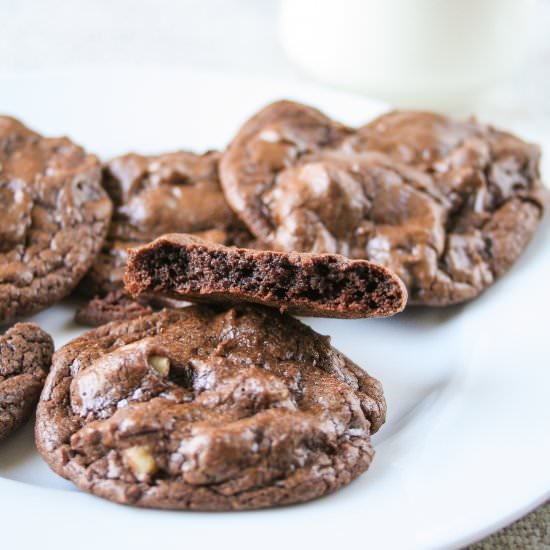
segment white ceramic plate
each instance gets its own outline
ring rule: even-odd
[[[34,449],[31,423],[0,446],[0,548],[55,547],[59,550],[121,548],[126,550],[200,548],[278,549],[295,547],[404,549],[455,548],[483,536],[518,517],[550,496],[550,375],[548,319],[550,267],[549,224],[546,220],[519,263],[505,278],[471,304],[445,309],[411,309],[394,319],[354,321],[315,320],[310,323],[322,333],[330,334],[335,345],[385,384],[389,412],[387,424],[375,438],[377,454],[372,468],[361,478],[335,494],[307,504],[279,509],[240,513],[196,513],[151,511],[120,506],[80,492],[50,471]],[[67,134],[104,158],[131,150],[154,152],[179,148],[201,149],[224,146],[245,118],[268,101],[283,97],[305,101],[350,124],[362,123],[383,110],[385,106],[362,97],[291,83],[191,72],[123,71],[16,75],[0,77],[0,111],[19,117],[46,135]],[[66,302],[34,317],[53,334],[59,347],[81,331],[72,321],[74,303]]]

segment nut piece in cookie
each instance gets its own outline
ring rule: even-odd
[[[130,250],[125,279],[127,290],[137,297],[143,293],[159,293],[200,302],[236,303],[243,301],[266,305],[298,315],[326,317],[351,318],[390,316],[403,310],[406,302],[406,289],[400,279],[386,268],[364,260],[351,260],[339,255],[277,252],[228,247],[201,240],[189,235],[171,234],[159,238],[147,245]]]
[[[263,240],[267,247],[278,250],[342,254],[351,258],[362,258],[384,265],[399,275],[408,287],[409,303],[440,306],[463,302],[475,297],[511,267],[528,243],[542,216],[547,194],[540,180],[538,148],[512,135],[474,121],[456,121],[433,113],[395,112],[386,114],[356,131],[343,130],[320,114],[312,115],[310,108],[288,102],[278,102],[267,107],[245,123],[224,154],[220,166],[220,177],[229,202],[255,235]]]
[[[165,233],[178,232],[194,233],[206,239],[227,244],[234,244],[251,240],[249,233],[229,207],[225,199],[218,180],[218,164],[220,153],[212,151],[201,155],[183,151],[179,151],[155,156],[147,156],[131,153],[115,158],[105,165],[102,183],[115,204],[114,213],[107,240],[93,266],[82,283],[81,290],[88,295],[102,295],[110,291],[121,289],[124,267],[127,257],[127,249],[148,242]]]
[[[20,323],[15,325],[4,334],[0,336],[0,440],[4,439],[30,417],[39,398],[50,365],[54,347],[51,337],[36,325],[32,323]]]
[[[97,158],[86,153],[67,138],[44,138],[14,119],[0,115],[0,325],[7,323],[19,316],[31,314],[51,305],[69,294],[85,274],[104,242],[111,214],[112,205],[101,185],[101,168]]]
[[[334,491],[353,480],[368,468],[374,455],[369,436],[383,425],[386,410],[381,385],[334,348],[327,337],[321,336],[299,321],[268,308],[245,306],[222,310],[200,305],[178,310],[167,310],[124,322],[114,322],[91,331],[60,349],[55,356],[37,411],[36,438],[38,449],[52,469],[85,490],[119,503],[158,508],[206,510],[252,509],[306,501]]]
[[[135,446],[129,448],[124,451],[123,456],[128,465],[139,481],[144,481],[151,478],[151,476],[157,472],[158,467],[154,458],[150,451],[145,446]]]

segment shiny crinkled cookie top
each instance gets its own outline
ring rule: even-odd
[[[447,157],[459,149],[463,148],[462,154],[463,160],[469,160],[465,150],[470,149],[475,157],[475,146],[483,148],[479,142],[488,129],[472,120],[464,121],[455,120],[445,116],[430,112],[406,111],[393,111],[382,115],[361,127],[346,140],[344,147],[357,151],[371,150],[386,153],[401,162],[423,168],[430,168],[436,163]]]
[[[100,184],[100,163],[95,156],[87,154],[67,138],[45,138],[27,128],[17,120],[7,117],[0,117],[0,324],[6,323],[18,316],[35,312],[57,301],[71,292],[88,268],[103,243],[111,213],[111,203]]]
[[[380,263],[396,272],[408,287],[410,304],[446,305],[472,299],[514,263],[536,229],[546,201],[546,192],[539,178],[539,149],[511,135],[472,121],[460,122],[433,113],[395,112],[382,116],[358,130],[345,129],[308,107],[288,102],[279,102],[269,106],[245,123],[225,153],[221,163],[221,179],[229,201],[255,234],[276,250],[337,253]]]
[[[369,436],[385,421],[385,404],[380,384],[330,345],[327,338],[319,335],[295,319],[264,308],[248,306],[221,311],[205,307],[191,307],[179,311],[167,310],[131,321],[110,323],[87,334],[58,350],[38,408],[36,429],[38,449],[53,469],[86,490],[115,501],[149,507],[184,509],[232,509],[257,508],[307,500],[338,489],[368,468],[373,454]]]
[[[353,134],[353,130],[329,118],[316,109],[289,101],[280,101],[269,105],[251,118],[243,125],[223,155],[220,164],[220,178],[228,201],[234,211],[238,213],[256,236],[270,244],[275,244],[271,234],[274,229],[269,210],[264,200],[264,194],[269,192],[276,185],[279,174],[292,167],[305,155],[316,153],[324,149],[338,147],[345,139]]]
[[[152,235],[174,232],[190,233],[212,229],[226,229],[236,222],[235,216],[225,201],[218,180],[218,163],[220,154],[214,150],[201,155],[183,150],[154,156],[139,155],[134,153],[127,154],[113,159],[106,164],[103,184],[116,206],[113,225],[111,232],[112,236],[130,240],[150,239]]]
[[[200,154],[184,151],[177,151],[158,155],[142,155],[131,153],[113,159],[104,166],[103,185],[116,206],[106,243],[83,283],[82,288],[88,294],[104,293],[122,288],[122,276],[127,257],[126,249],[148,242],[165,233],[179,232],[196,234],[207,239],[224,244],[243,243],[251,238],[225,200],[218,178],[218,165],[220,154],[215,151]]]
[[[49,370],[54,347],[52,338],[39,327],[32,323],[17,323],[0,336],[0,442],[25,422],[32,414],[43,386],[46,375]]]

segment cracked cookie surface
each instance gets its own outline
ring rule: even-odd
[[[388,267],[401,277],[409,290],[409,304],[448,305],[473,298],[508,270],[524,249],[539,223],[548,195],[540,180],[538,148],[512,135],[472,121],[460,122],[433,113],[395,112],[384,115],[356,131],[341,126],[308,107],[290,102],[279,102],[269,106],[245,123],[225,153],[221,163],[221,179],[229,201],[257,237],[276,250],[338,253],[353,258],[364,258]]]
[[[369,467],[373,454],[369,436],[385,421],[385,403],[380,384],[330,345],[328,338],[316,333],[297,320],[265,308],[246,306],[222,310],[196,305],[179,311],[167,310],[127,322],[115,322],[92,331],[66,345],[57,352],[38,407],[36,431],[38,449],[51,467],[81,488],[120,503],[159,508],[211,510],[250,509],[304,501],[329,493],[350,482]]]
[[[50,365],[54,347],[51,337],[36,325],[32,323],[18,323],[12,327],[4,334],[0,336],[0,441],[5,438],[28,419],[31,415],[38,400]]]
[[[113,159],[105,165],[102,184],[115,204],[114,212],[107,239],[97,259],[82,283],[81,288],[88,295],[104,294],[122,288],[122,278],[127,256],[127,249],[148,242],[165,233],[184,232],[196,234],[206,239],[227,244],[232,244],[249,238],[249,234],[225,201],[218,179],[218,164],[220,153],[212,151],[201,155],[183,150],[159,155],[149,156],[130,153]]]
[[[67,138],[45,138],[27,128],[17,120],[7,117],[0,117],[0,325],[8,322],[19,316],[34,313],[58,301],[70,293],[88,269],[102,245],[106,234],[111,213],[111,203],[100,183],[100,163],[95,156],[89,155]]]

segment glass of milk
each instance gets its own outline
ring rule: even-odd
[[[530,20],[536,0],[282,0],[280,11],[280,35],[283,46],[292,60],[311,75],[323,81],[384,99],[397,106],[451,110],[465,107],[478,92],[515,68],[522,60],[528,44]]]

